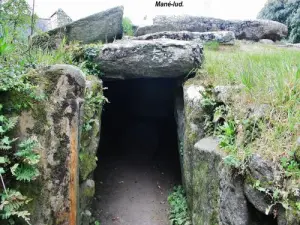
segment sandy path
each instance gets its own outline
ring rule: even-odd
[[[99,161],[96,173],[96,196],[93,204],[94,212],[94,216],[104,225],[168,225],[168,208],[167,197],[172,188],[180,180],[179,175],[173,165],[168,165],[168,162],[140,161],[131,161],[124,159],[114,160]]]

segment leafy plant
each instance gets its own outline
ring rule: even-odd
[[[236,123],[233,121],[226,121],[223,126],[220,126],[219,129],[220,135],[217,136],[220,138],[220,147],[229,152],[234,152],[236,148],[235,144],[236,136]]]
[[[103,94],[99,92],[95,92],[88,90],[85,95],[85,106],[84,104],[85,112],[84,118],[83,131],[87,132],[92,129],[92,125],[95,121],[93,118],[95,114],[100,113],[103,104],[108,101],[104,96]]]
[[[20,181],[26,181],[28,182],[34,180],[39,174],[37,164],[40,158],[39,154],[33,150],[37,146],[37,141],[33,139],[28,139],[21,142],[18,146],[17,150],[13,153],[13,148],[12,144],[17,140],[16,138],[12,139],[6,136],[8,132],[12,130],[15,126],[17,122],[17,117],[8,118],[0,113],[0,175],[2,186],[4,191],[0,194],[1,196],[0,215],[3,219],[7,219],[13,216],[21,217],[29,224],[29,216],[30,214],[26,211],[20,210],[22,206],[27,204],[30,200],[19,192],[15,190],[6,188],[5,180],[11,181],[13,179]],[[2,109],[2,105],[0,105],[0,109]]]
[[[7,0],[2,3],[2,7],[0,17],[0,19],[7,28],[12,37],[12,40],[17,41],[15,40],[22,41],[27,41],[27,39],[26,30],[30,27],[31,19],[31,9],[27,1],[25,0]]]
[[[229,155],[225,157],[224,156],[223,160],[226,165],[233,167],[237,169],[239,169],[241,167],[241,163],[239,159],[238,159],[233,155]]]
[[[13,51],[15,46],[7,40],[7,33],[5,30],[2,35],[1,37],[0,35],[0,56],[4,56],[9,53]]]
[[[70,46],[69,52],[70,51],[73,55],[73,63],[78,65],[79,67],[89,75],[101,76],[102,74],[99,64],[95,62],[95,60],[99,54],[102,46],[101,42],[97,44],[93,44],[85,45],[80,46],[75,44],[76,45]]]
[[[20,192],[13,190],[11,190],[7,189],[1,196],[0,212],[3,212],[0,214],[2,217],[2,219],[8,219],[14,216],[24,219],[24,221],[28,224],[30,224],[30,220],[29,218],[30,214],[27,210],[22,210],[22,207],[32,201],[25,196],[23,196]]]
[[[182,186],[176,186],[178,187],[174,187],[174,189],[172,193],[168,196],[168,200],[170,207],[169,218],[171,225],[192,225],[189,215],[186,196],[185,192]]]
[[[39,101],[44,98],[36,94],[36,87],[30,84],[26,79],[25,75],[28,69],[26,66],[26,60],[15,54],[15,50],[11,52],[5,51],[5,59],[0,57],[0,144],[0,176],[1,180],[0,191],[1,200],[0,207],[0,217],[5,220],[14,221],[15,217],[19,217],[29,224],[29,213],[25,208],[25,207],[31,199],[21,193],[18,188],[18,182],[30,182],[34,180],[38,177],[39,173],[37,164],[38,164],[40,158],[39,154],[35,150],[37,143],[36,139],[32,138],[17,142],[19,137],[15,137],[13,131],[18,121],[18,113],[25,109],[31,107],[33,101]]]
[[[289,153],[291,154],[288,156],[283,156],[281,159],[281,166],[285,169],[285,173],[288,177],[292,176],[296,178],[300,178],[300,163],[296,161],[293,157],[293,153]]]
[[[202,94],[201,106],[204,112],[204,116],[205,120],[204,124],[205,124],[204,130],[207,135],[213,134],[218,124],[224,122],[220,119],[226,114],[224,106],[225,107],[223,103],[218,101],[216,98],[213,87],[209,85],[205,89],[205,90],[200,92],[201,96]]]
[[[122,22],[123,28],[124,35],[125,34],[129,36],[133,36],[134,32],[133,30],[133,26],[131,21],[128,17],[124,17]]]

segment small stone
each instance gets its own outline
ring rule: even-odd
[[[85,216],[91,217],[92,215],[92,214],[89,210],[85,210],[84,212]]]
[[[274,44],[274,41],[273,41],[269,39],[261,39],[259,42],[263,44],[269,44],[267,45]]]
[[[271,163],[270,162],[263,159],[258,155],[257,156],[256,154],[252,156],[249,162],[249,167],[250,173],[253,179],[258,180],[262,182],[270,182],[274,181],[274,170]]]

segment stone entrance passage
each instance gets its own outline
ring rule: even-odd
[[[104,225],[120,224],[125,225],[168,225],[168,208],[167,197],[174,185],[180,184],[181,178],[176,123],[174,115],[174,104],[176,92],[179,88],[175,79],[167,79],[157,78],[155,79],[141,79],[104,82],[104,87],[108,88],[104,93],[110,102],[103,108],[102,125],[100,145],[98,152],[98,166],[95,172],[96,192],[93,204],[94,214],[99,221]]]

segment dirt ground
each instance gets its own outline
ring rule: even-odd
[[[166,161],[162,161],[142,160],[142,161],[126,159],[107,159],[98,163],[98,167],[96,173],[96,195],[93,204],[93,215],[104,225],[169,225],[168,212],[169,206],[167,202],[167,197],[174,185],[179,183],[180,179],[180,173],[173,163]]]

